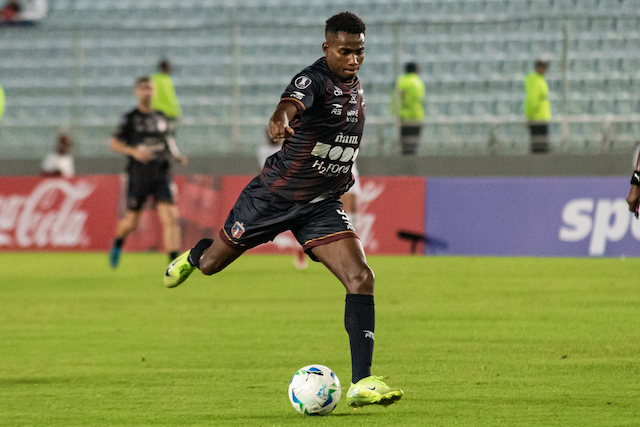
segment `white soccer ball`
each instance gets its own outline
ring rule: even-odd
[[[303,367],[294,374],[289,384],[288,393],[289,399],[294,408],[299,412],[306,415],[326,415],[334,410],[341,396],[341,386],[338,378],[332,370],[325,366],[316,364]]]

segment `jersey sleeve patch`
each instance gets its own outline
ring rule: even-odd
[[[302,106],[301,110],[306,110],[313,106],[314,103],[323,90],[322,83],[323,85],[322,79],[318,76],[312,73],[303,72],[295,76],[282,94],[281,99],[291,99],[294,103],[303,105]]]
[[[300,75],[302,76],[297,77],[294,82],[296,88],[303,90],[304,89],[311,85],[312,81],[310,78],[304,75]]]

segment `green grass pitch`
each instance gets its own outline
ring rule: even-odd
[[[370,257],[370,263],[377,275],[376,292],[377,325],[373,372],[405,390],[405,399],[387,408],[369,406],[356,411],[346,407],[344,396],[351,380],[348,338],[343,326],[344,290],[328,271],[316,263],[304,271],[294,270],[291,257],[246,255],[217,276],[206,277],[197,272],[178,289],[163,288],[164,255],[124,253],[120,270],[109,270],[106,254],[0,254],[0,426],[371,426],[640,426],[640,259],[555,259],[438,257]],[[293,410],[286,395],[289,379],[299,367],[316,362],[332,367],[342,382],[343,397],[334,413],[326,417],[304,417]]]

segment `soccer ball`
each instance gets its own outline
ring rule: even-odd
[[[303,367],[294,374],[289,384],[288,393],[289,399],[294,408],[299,412],[306,415],[326,415],[334,410],[341,396],[341,388],[339,380],[332,370],[325,366],[316,364]]]

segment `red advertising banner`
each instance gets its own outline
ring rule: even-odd
[[[116,224],[119,193],[119,181],[117,176],[89,176],[72,179],[29,177],[0,177],[0,250],[58,250],[62,251],[81,250],[105,250],[110,246]]]
[[[113,240],[118,219],[124,214],[124,203],[126,192],[125,181],[120,175],[105,176],[86,176],[73,179],[30,177],[0,177],[0,250],[108,250]],[[417,177],[361,177],[361,190],[357,198],[358,213],[352,220],[368,254],[409,254],[411,243],[397,238],[397,231],[404,230],[423,235],[425,220],[425,179]],[[217,237],[218,232],[241,191],[253,176],[225,176],[195,175],[190,177],[180,176],[174,177],[173,191],[180,214],[183,248],[190,247],[203,237]],[[164,251],[162,240],[162,228],[152,204],[148,203],[141,214],[138,230],[130,235],[125,244],[124,251]],[[257,253],[291,253],[300,246],[291,233],[280,234],[274,241],[251,250]]]
[[[368,254],[409,254],[411,242],[397,238],[397,232],[402,230],[424,235],[425,220],[425,179],[420,177],[361,177],[361,190],[357,198],[357,215],[352,220]],[[189,179],[182,176],[174,178],[176,202],[180,212],[182,232],[183,248],[190,247],[202,238],[209,237],[217,238],[218,233],[241,191],[251,180],[253,176],[232,176],[216,177],[205,175],[196,175]],[[126,241],[125,250],[162,250],[161,226],[154,211],[145,210],[141,218],[139,229]],[[253,249],[253,253],[291,253],[300,247],[292,234],[288,232],[280,235],[273,241]]]

